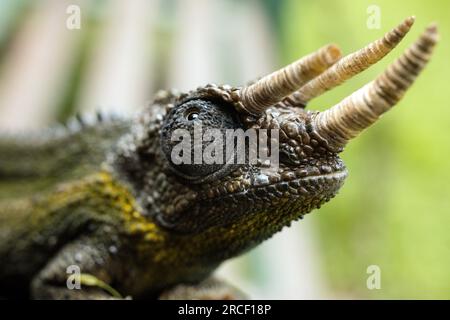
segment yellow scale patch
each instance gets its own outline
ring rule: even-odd
[[[144,240],[153,241],[160,241],[164,239],[157,225],[144,217],[141,213],[142,209],[139,207],[130,191],[123,185],[111,176],[109,172],[103,170],[85,178],[79,182],[65,184],[58,187],[57,192],[52,195],[48,200],[51,207],[61,207],[70,202],[87,201],[98,202],[99,208],[104,207],[107,200],[106,207],[113,208],[120,212],[125,226],[126,231],[133,235],[143,235]]]
[[[114,199],[113,205],[122,212],[128,231],[132,234],[144,234],[144,240],[157,241],[163,240],[162,236],[159,232],[158,226],[144,217],[141,213],[142,209],[139,207],[130,191],[113,178],[109,172],[102,171],[98,174],[98,178],[104,186],[102,189]]]

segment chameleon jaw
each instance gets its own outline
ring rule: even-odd
[[[348,174],[346,167],[339,170],[325,173],[323,172],[317,172],[309,173],[304,170],[299,170],[285,174],[281,178],[278,176],[269,176],[263,173],[255,175],[250,175],[242,180],[239,187],[233,189],[228,187],[232,183],[225,183],[224,185],[214,188],[210,188],[205,192],[201,198],[209,200],[216,199],[223,199],[235,195],[249,195],[250,193],[261,194],[270,194],[272,198],[292,197],[293,196],[305,198],[309,196],[312,197],[322,190],[328,190],[323,195],[335,194],[342,185]]]
[[[294,196],[312,197],[319,192],[317,190],[338,190],[347,176],[349,174],[345,168],[341,170],[328,173],[323,173],[304,176],[295,175],[289,179],[284,179],[278,182],[272,183],[263,183],[255,184],[253,188],[256,189],[264,189],[266,192],[271,193],[279,197]]]

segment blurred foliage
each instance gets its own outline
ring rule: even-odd
[[[56,120],[62,123],[66,122],[76,111],[80,91],[80,87],[82,84],[82,79],[88,65],[93,46],[98,39],[99,35],[98,34],[102,27],[102,20],[101,13],[105,8],[106,2],[97,0],[88,3],[84,8],[84,26],[81,30],[82,34],[80,43],[73,54],[75,58],[73,63],[70,67],[65,87],[59,102],[56,107]]]
[[[8,49],[10,44],[14,37],[18,28],[19,28],[23,21],[29,11],[30,7],[32,7],[31,3],[25,0],[19,0],[13,1],[7,0],[3,0],[0,3],[0,58],[3,56]],[[0,67],[1,67],[2,59],[0,59]]]
[[[311,102],[311,108],[323,109],[332,105],[376,76],[413,41],[429,22],[436,21],[439,26],[441,39],[432,61],[402,102],[372,128],[350,143],[343,155],[350,174],[338,197],[308,218],[316,220],[319,228],[326,272],[335,290],[345,297],[384,298],[450,298],[450,162],[450,117],[448,81],[450,49],[448,39],[450,28],[450,1],[389,1],[385,0],[367,1],[288,0],[283,8],[281,34],[283,44],[280,51],[286,63],[329,42],[335,42],[340,45],[344,53],[348,53],[381,36],[409,15],[418,16],[415,25],[402,44],[380,63],[342,86]],[[381,290],[367,290],[366,285],[366,268],[370,265],[378,265],[381,269]],[[374,4],[381,8],[381,29],[366,28],[367,8]]]

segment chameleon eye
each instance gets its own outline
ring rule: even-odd
[[[196,108],[194,108],[187,111],[185,116],[188,121],[193,121],[197,119],[198,119],[199,115],[199,110]]]
[[[233,108],[224,102],[215,100],[192,99],[173,108],[166,118],[162,126],[161,133],[161,146],[164,153],[175,174],[191,181],[200,181],[212,176],[225,172],[230,166],[227,162],[225,144],[220,146],[223,150],[222,154],[224,157],[217,161],[211,162],[203,161],[204,154],[210,155],[211,151],[215,156],[216,152],[215,147],[211,147],[212,142],[216,139],[203,138],[208,130],[215,130],[216,134],[222,137],[220,141],[225,141],[225,133],[227,129],[233,129],[241,127],[239,122],[233,112]],[[199,129],[203,131],[200,139],[193,133]],[[199,155],[201,156],[202,161],[194,163]]]

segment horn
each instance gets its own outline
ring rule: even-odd
[[[246,112],[255,115],[261,114],[267,108],[281,101],[284,97],[298,89],[304,84],[324,71],[341,58],[341,50],[335,45],[328,45],[271,74],[264,77],[255,83],[239,90],[238,94],[241,101]]]
[[[312,124],[317,133],[327,140],[331,146],[338,150],[344,147],[348,141],[356,136],[362,131],[378,120],[381,115],[390,109],[400,100],[430,59],[434,47],[438,40],[438,34],[436,25],[431,25],[425,31],[403,54],[400,58],[393,63],[377,78],[336,105],[329,109],[319,113],[313,118]]]
[[[385,34],[383,38],[376,40],[365,47],[351,54],[347,55],[319,76],[306,84],[296,92],[284,99],[283,104],[287,105],[303,107],[312,99],[341,84],[350,78],[362,72],[380,60],[396,47],[408,32],[415,21],[415,17],[411,16],[405,20],[395,28],[389,32]]]

